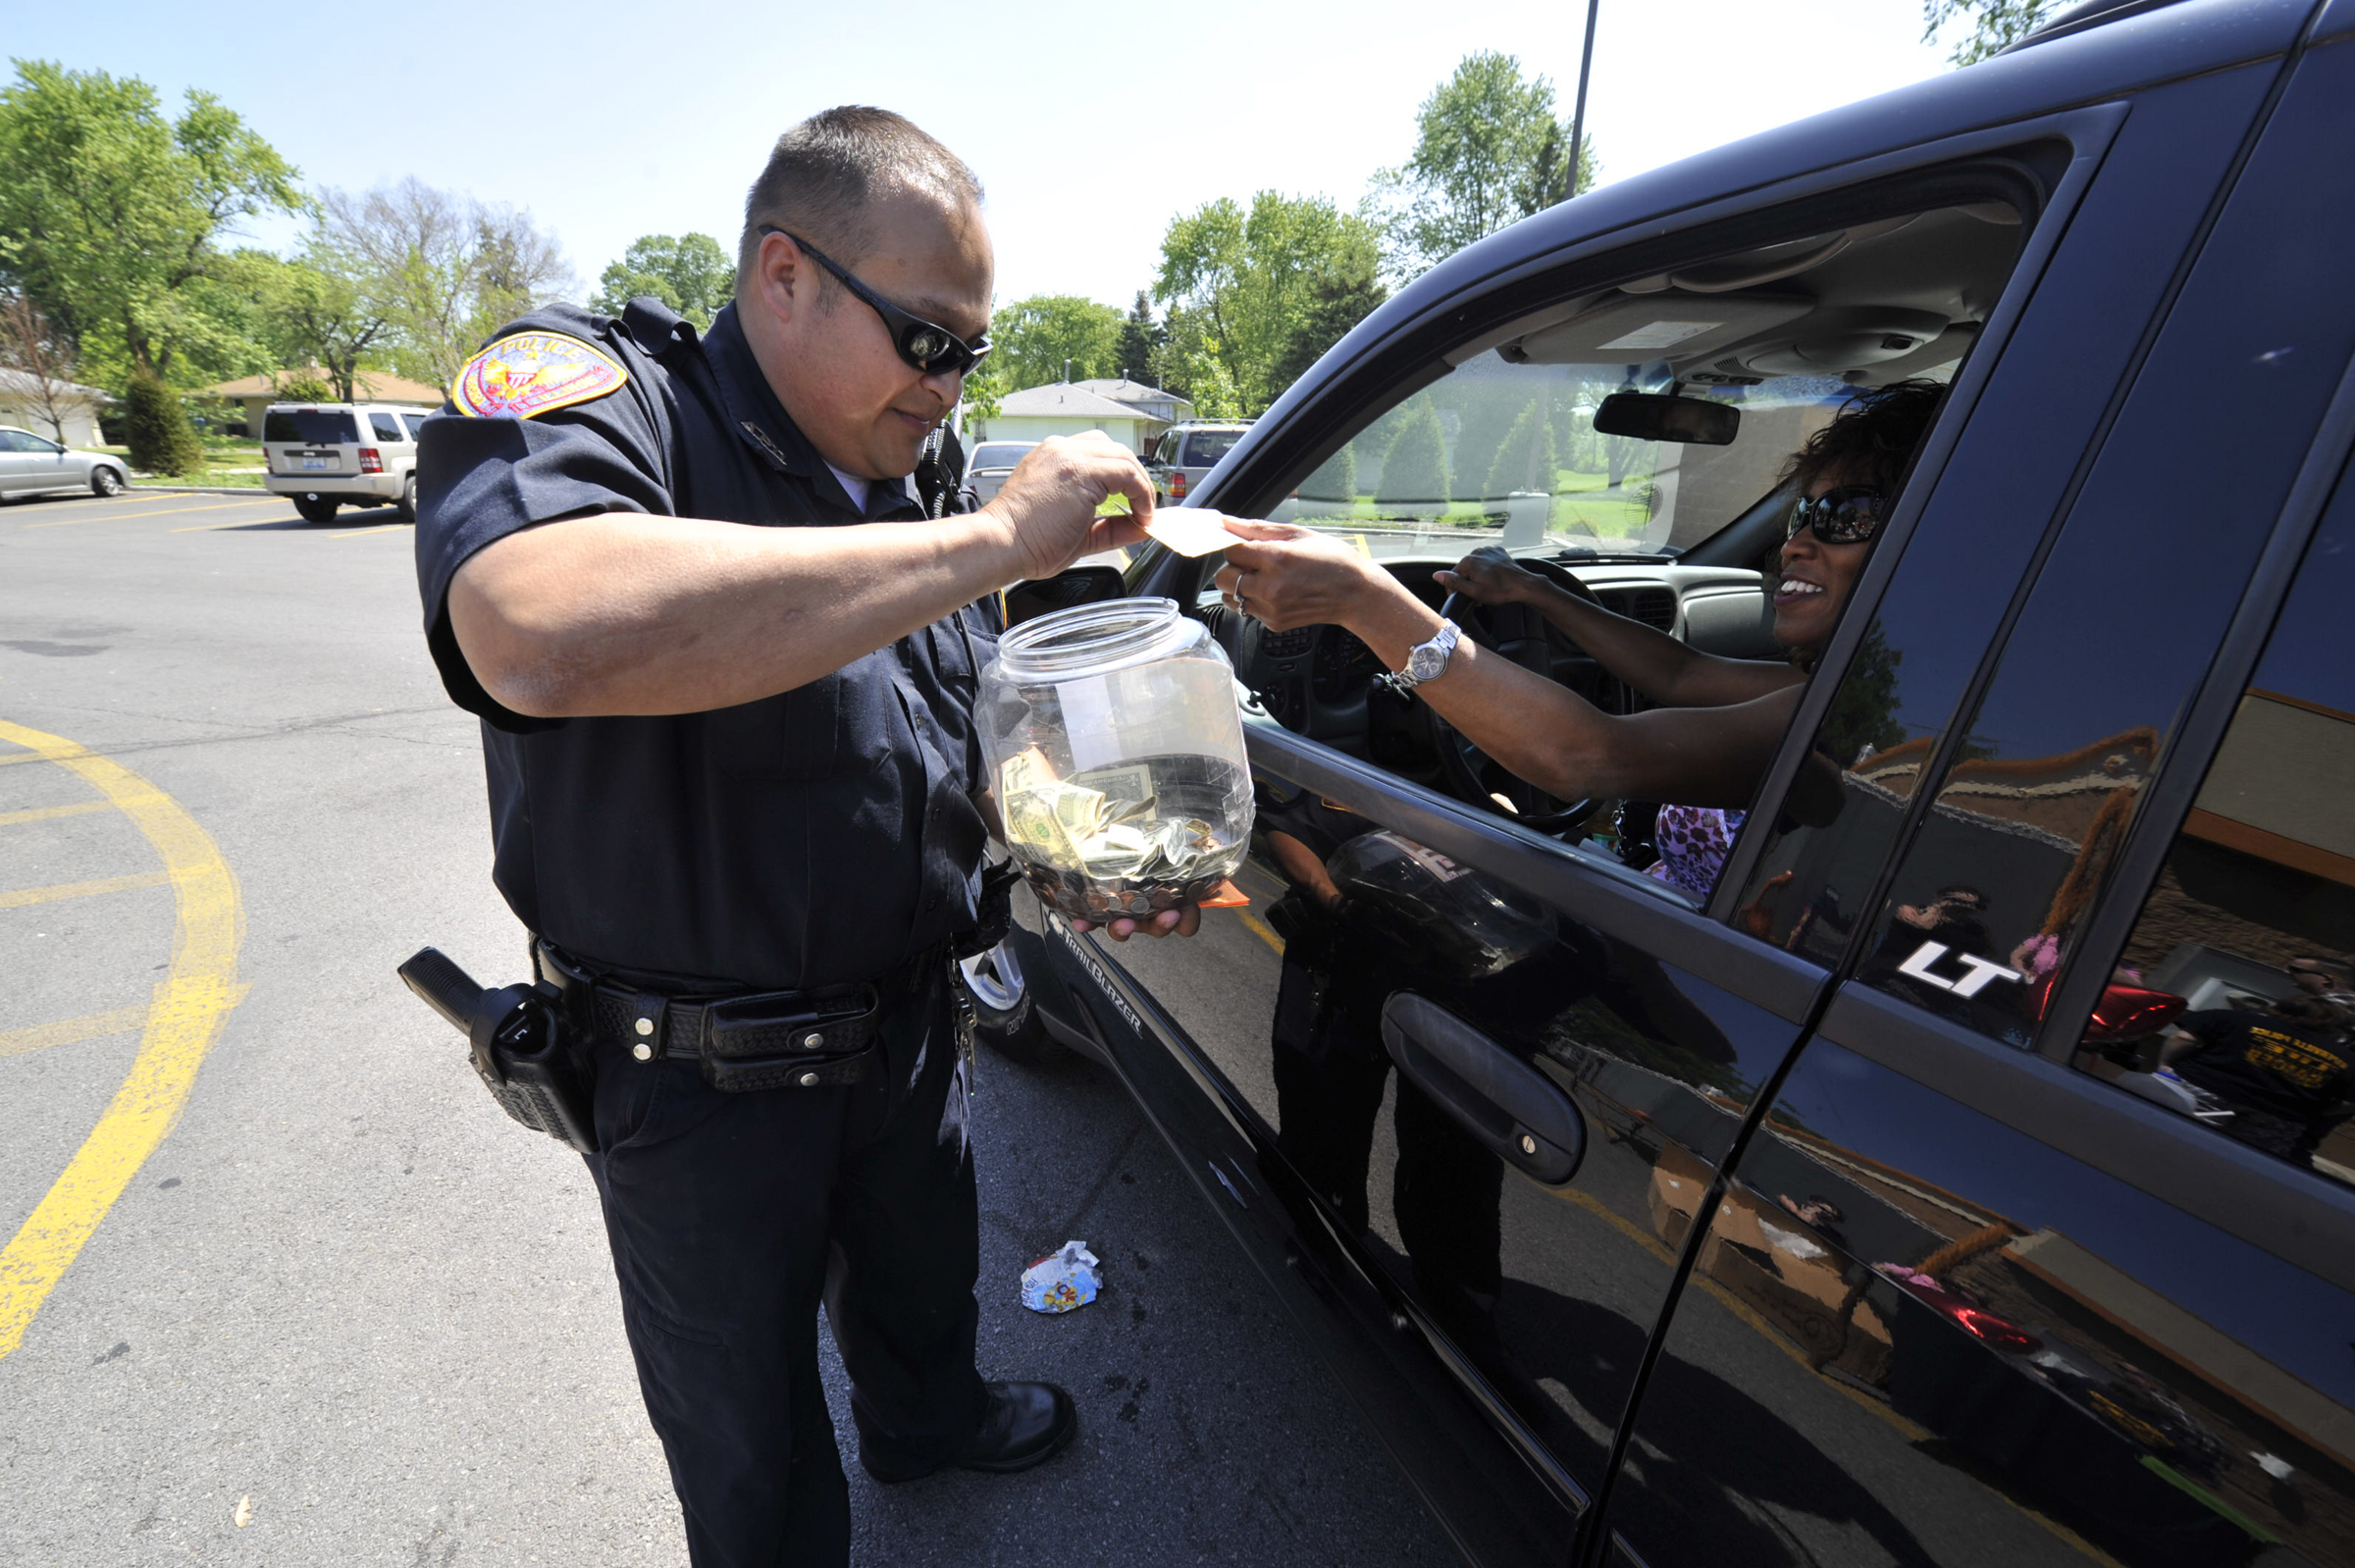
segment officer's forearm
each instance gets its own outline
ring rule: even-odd
[[[654,715],[706,710],[755,701],[818,679],[1022,575],[1011,532],[984,515],[833,528],[775,528],[618,512],[566,519],[504,536],[470,558],[452,580],[447,601],[451,630],[475,676],[497,702],[529,716]]]

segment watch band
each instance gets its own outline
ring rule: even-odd
[[[1410,650],[1405,669],[1381,675],[1378,680],[1394,692],[1403,696],[1418,686],[1444,673],[1461,636],[1460,629],[1452,620],[1442,618],[1439,631],[1430,639]],[[1428,666],[1418,673],[1418,664]]]

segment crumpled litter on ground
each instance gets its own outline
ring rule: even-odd
[[[1096,1299],[1100,1285],[1097,1270],[1099,1261],[1083,1240],[1071,1240],[1055,1253],[1036,1260],[1021,1274],[1020,1302],[1028,1309],[1049,1315],[1072,1311]]]

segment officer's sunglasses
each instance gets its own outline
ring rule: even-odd
[[[905,362],[928,375],[967,374],[991,350],[986,335],[969,343],[943,327],[908,313],[878,295],[847,270],[801,237],[777,227],[762,225],[759,232],[784,235],[831,274],[881,317],[893,337],[895,348]]]
[[[1786,541],[1796,538],[1803,529],[1811,530],[1818,541],[1833,545],[1858,544],[1872,539],[1887,510],[1889,498],[1883,491],[1867,486],[1838,487],[1812,498],[1801,497],[1794,505],[1786,524]]]

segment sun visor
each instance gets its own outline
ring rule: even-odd
[[[1500,356],[1516,363],[1562,364],[1635,364],[1662,360],[1688,364],[1808,314],[1815,307],[1812,298],[1795,293],[1701,293],[1670,288],[1638,296],[1616,294],[1570,320],[1538,330],[1499,347]]]

